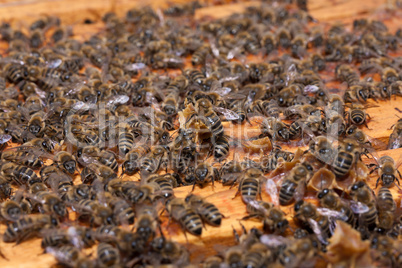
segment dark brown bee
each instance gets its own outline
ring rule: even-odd
[[[338,65],[335,70],[335,74],[336,78],[342,82],[346,82],[347,83],[349,87],[356,85],[357,85],[360,80],[360,78],[359,74],[355,71],[348,65],[342,64],[343,65]]]
[[[362,153],[362,148],[356,140],[348,138],[341,142],[338,148],[336,155],[332,164],[332,169],[334,173],[337,177],[342,177],[348,174],[353,165],[359,160]]]
[[[261,46],[264,50],[264,52],[268,55],[275,50],[276,50],[277,46],[275,35],[270,32],[264,34],[261,39]]]
[[[63,245],[67,245],[69,244],[79,248],[84,248],[82,247],[88,248],[93,246],[95,242],[91,228],[78,226],[79,227],[70,227],[67,229],[63,229],[53,230],[48,232],[44,231],[44,233],[41,244],[41,247],[46,249],[48,247],[58,247]]]
[[[24,217],[20,219],[15,222],[9,224],[3,236],[3,241],[7,243],[14,242],[20,243],[34,236],[38,236],[40,231],[44,228],[53,228],[59,225],[58,219],[54,217],[49,215],[30,215]]]
[[[402,146],[402,119],[400,119],[390,128],[393,128],[393,132],[391,134],[389,138],[388,149],[394,149],[401,148]]]
[[[1,159],[14,162],[18,164],[24,165],[31,168],[35,169],[40,168],[43,166],[43,162],[39,157],[38,159],[37,155],[28,151],[25,152],[23,151],[5,150],[7,151],[3,151],[1,155]]]
[[[135,224],[135,228],[136,232],[143,240],[147,242],[153,239],[155,236],[160,223],[155,210],[152,206],[142,206],[144,207],[139,207],[137,214],[137,220]]]
[[[2,175],[10,181],[15,183],[18,185],[31,185],[37,182],[41,182],[41,180],[31,168],[21,165],[20,165],[10,162],[7,163],[1,166],[1,171]]]
[[[177,198],[173,198],[168,200],[166,204],[166,209],[169,214],[169,216],[181,224],[182,228],[186,231],[194,235],[199,236],[202,234],[202,222],[200,216],[188,205],[186,203],[184,199]]]
[[[6,178],[2,175],[0,175],[0,201],[4,201],[5,200],[11,196],[11,190],[12,190],[9,182],[7,178]]]
[[[284,179],[280,188],[279,193],[279,203],[282,205],[288,205],[294,199],[298,200],[301,193],[302,193],[306,183],[311,176],[312,167],[310,165],[302,164],[297,164]]]
[[[119,253],[118,249],[111,245],[112,244],[104,243],[100,243],[97,247],[97,265],[99,265],[99,267],[110,267],[114,265],[119,265],[121,261],[120,253]]]
[[[272,139],[278,141],[289,141],[289,136],[290,134],[288,126],[280,120],[276,118],[272,117],[265,118],[261,125],[261,129],[262,135],[267,136],[268,136]]]
[[[210,225],[215,226],[220,226],[221,224],[222,219],[223,215],[219,212],[218,208],[213,204],[206,201],[202,198],[193,194],[189,194],[185,199],[185,202],[189,204],[201,217],[203,221]]]
[[[71,175],[75,173],[76,167],[77,165],[75,157],[71,154],[67,152],[62,151],[62,152],[57,153],[54,159],[54,160],[62,170]]]
[[[348,223],[352,226],[354,226],[355,222],[355,218],[353,210],[346,203],[342,202],[341,198],[333,191],[335,190],[325,188],[318,193],[317,196],[320,202],[320,206],[326,208],[337,211],[341,213],[345,216],[343,220]]]
[[[168,240],[163,236],[157,237],[153,240],[152,240],[150,245],[151,247],[151,253],[159,263],[175,263],[178,265],[184,265],[189,263],[190,254],[186,248],[182,246],[178,243],[172,240]]]
[[[15,222],[21,218],[22,216],[23,218],[23,213],[22,209],[18,203],[12,200],[5,200],[7,201],[3,201],[0,205],[0,214],[1,218],[7,221]]]
[[[314,230],[317,226],[319,230],[319,234],[324,242],[330,235],[330,225],[328,217],[320,214],[317,210],[316,206],[310,203],[301,200],[296,202],[294,206],[296,220],[300,222],[300,224],[310,230]]]
[[[207,163],[199,163],[192,171],[188,170],[188,172],[192,172],[194,176],[194,182],[192,190],[193,191],[195,187],[195,185],[199,185],[201,188],[203,187],[210,182],[212,182],[212,187],[214,184],[214,182],[217,178],[218,174],[218,170]]]
[[[398,169],[402,163],[401,159],[397,164],[393,158],[387,155],[384,155],[378,159],[378,164],[371,172],[371,173],[378,169],[379,169],[379,177],[376,182],[376,188],[381,180],[384,187],[391,187],[395,182],[395,181],[399,183],[400,185],[398,177],[397,179],[398,174],[400,179],[402,179],[402,178],[401,174]]]
[[[367,127],[366,119],[367,117],[370,118],[369,114],[366,113],[363,106],[361,105],[353,105],[348,112],[349,124],[361,125],[363,124]]]
[[[205,44],[201,46],[193,53],[191,60],[192,65],[194,66],[202,64],[204,64],[207,56],[211,54],[211,49],[209,45]]]
[[[237,191],[235,196],[237,196],[240,192],[243,202],[247,203],[251,201],[256,200],[259,195],[261,199],[261,187],[263,174],[261,170],[253,167],[248,169],[244,172],[244,173],[239,184],[238,191]]]
[[[132,175],[139,171],[140,167],[139,162],[142,158],[144,156],[150,152],[150,148],[146,145],[142,146],[136,146],[125,155],[125,160],[122,165],[122,174]]]
[[[360,212],[360,220],[358,221],[363,221],[366,226],[371,229],[374,227],[377,219],[377,210],[375,202],[374,195],[370,187],[363,181],[359,181],[351,186],[349,195],[350,194],[355,202],[359,202],[365,205],[368,208],[363,210],[365,212]]]

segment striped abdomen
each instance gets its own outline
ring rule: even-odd
[[[219,226],[221,225],[222,215],[214,204],[210,203],[203,203],[203,204],[200,209],[200,213],[203,220],[210,225],[215,226]]]
[[[185,230],[194,235],[198,236],[202,234],[202,224],[200,216],[192,209],[191,208],[187,208],[182,212],[182,216],[179,219],[182,225],[185,229]]]
[[[279,199],[280,205],[288,205],[292,200],[294,196],[297,185],[296,183],[290,180],[284,180],[282,184],[279,191]]]
[[[346,175],[349,171],[351,167],[354,160],[354,159],[353,155],[346,152],[342,152],[342,151],[338,153],[335,160],[333,164],[333,170],[334,174],[338,177],[342,177]]]

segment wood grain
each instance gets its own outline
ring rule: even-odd
[[[25,1],[0,1],[0,17],[6,21],[10,21],[23,26],[43,14],[60,16],[65,23],[74,24],[75,37],[82,40],[101,29],[101,24],[84,25],[80,24],[86,18],[98,20],[103,12],[114,10],[121,16],[131,7],[144,5],[144,1],[114,0],[84,1],[79,0],[39,1]],[[222,245],[218,251],[224,251],[226,246],[234,245],[233,231],[232,226],[240,232],[240,226],[238,221],[246,215],[245,206],[240,197],[233,198],[238,188],[223,187],[220,183],[215,183],[215,187],[208,186],[203,189],[196,187],[194,193],[202,196],[219,207],[220,211],[227,217],[223,219],[221,227],[207,227],[200,238],[187,234],[187,239],[176,223],[171,223],[168,227],[165,219],[162,229],[166,235],[189,247],[195,261],[217,253],[215,245]],[[338,20],[349,24],[354,17],[364,16],[382,17],[384,13],[386,1],[367,0],[363,1],[355,0],[309,0],[309,6],[312,16],[321,22],[332,22]],[[16,246],[4,243],[0,238],[0,249],[9,260],[0,259],[0,267],[48,267],[56,262],[50,254],[43,254],[40,245],[40,239],[33,239]],[[390,132],[389,127],[397,121],[395,106],[402,108],[402,96],[388,101],[370,102],[379,106],[366,110],[372,118],[368,124],[370,129],[363,129],[367,134],[387,144]],[[249,1],[245,3],[238,3],[213,7],[207,7],[197,10],[195,17],[211,16],[216,18],[227,16],[233,13],[242,11],[246,6],[259,4],[259,1]],[[390,29],[394,30],[401,26],[401,17],[391,12],[385,22]],[[259,134],[259,125],[256,121],[249,125],[245,124],[243,128],[249,138]],[[379,155],[389,155],[397,160],[402,153],[402,149],[379,152]],[[175,196],[184,197],[192,190],[190,186],[175,189]],[[169,2],[186,2],[184,1],[170,1],[158,0],[145,3],[158,8],[162,7]],[[241,223],[248,229],[254,227],[261,227],[261,222],[249,220]],[[394,186],[392,190],[398,205],[401,203],[401,195]],[[293,215],[292,206],[282,207],[289,218]],[[374,173],[369,180],[369,184],[374,187],[377,178]],[[265,200],[270,200],[264,190],[261,197]],[[5,225],[0,224],[0,233],[4,233]],[[372,13],[378,7],[382,7],[382,12]],[[289,146],[293,151],[296,146]],[[308,195],[314,196],[315,192]],[[24,19],[24,23],[18,22]],[[229,123],[225,123],[227,128]]]

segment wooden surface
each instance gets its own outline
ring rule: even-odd
[[[101,28],[101,24],[97,23],[92,25],[79,25],[85,19],[99,19],[102,13],[113,10],[122,16],[128,9],[138,5],[144,5],[144,1],[117,0],[113,1],[102,0],[96,1],[68,0],[58,1],[0,1],[0,16],[3,20],[8,21],[24,26],[24,24],[18,21],[25,18],[27,23],[42,14],[48,14],[60,16],[65,23],[74,24],[74,35],[79,39],[85,38]],[[196,187],[194,193],[206,197],[208,201],[217,205],[222,213],[226,216],[221,227],[207,227],[200,238],[187,234],[188,242],[176,223],[171,223],[168,227],[165,220],[162,228],[164,233],[187,246],[195,261],[217,253],[215,245],[222,245],[220,250],[224,251],[226,246],[234,245],[232,226],[240,231],[238,220],[246,215],[245,206],[240,197],[233,198],[238,188],[223,187],[220,183],[216,183],[214,188],[208,186],[203,189]],[[308,5],[312,16],[321,22],[332,22],[338,20],[347,23],[351,22],[353,16],[372,16],[384,18],[386,9],[389,15],[385,22],[392,32],[402,25],[402,15],[390,10],[394,1],[385,1],[367,0],[363,1],[351,0],[311,0]],[[5,244],[0,238],[0,249],[9,260],[0,259],[0,267],[48,267],[56,262],[50,254],[41,254],[40,239],[33,239],[16,246],[12,244]],[[386,143],[392,130],[389,129],[397,120],[395,107],[402,108],[402,96],[388,101],[379,101],[376,105],[380,106],[366,110],[372,118],[368,123],[370,130],[364,129],[367,134]],[[208,7],[197,10],[195,17],[199,18],[203,16],[221,17],[243,10],[245,6],[256,5],[256,1],[225,6]],[[259,134],[258,124],[254,122],[251,126],[244,124],[249,137]],[[191,186],[176,189],[174,194],[178,197],[185,197],[191,190]],[[379,152],[379,155],[388,154],[397,160],[402,153],[402,149]],[[260,227],[261,223],[251,220],[242,222],[247,229],[254,226]],[[145,2],[155,7],[160,7],[167,2],[163,0]],[[401,204],[401,196],[393,186],[392,190],[398,204]],[[281,208],[291,218],[293,205]],[[374,173],[370,178],[370,185],[375,185],[376,176]],[[263,200],[269,200],[268,195],[263,191]],[[0,224],[0,233],[4,232],[5,226]],[[167,1],[169,2],[183,2],[183,1]],[[311,198],[316,193],[310,193]]]

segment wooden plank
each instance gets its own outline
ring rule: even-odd
[[[240,230],[239,220],[246,214],[245,206],[240,197],[232,199],[237,189],[229,189],[216,182],[214,189],[210,185],[203,189],[196,187],[194,193],[203,196],[209,201],[217,205],[221,211],[227,218],[223,219],[222,227],[207,227],[200,238],[187,234],[188,242],[176,222],[168,226],[165,219],[162,227],[164,232],[168,236],[189,247],[195,261],[216,253],[214,245],[230,246],[234,244],[232,225],[235,229]],[[62,1],[22,1],[18,2],[0,1],[0,16],[5,20],[11,20],[15,22],[20,19],[27,19],[26,23],[33,20],[39,14],[47,14],[58,15],[67,23],[77,23],[86,18],[98,19],[103,12],[115,9],[119,15],[123,15],[127,9],[133,6],[139,6],[141,1],[133,1],[123,0],[109,1],[105,0],[87,2],[75,0]],[[310,0],[309,7],[313,16],[323,22],[331,22],[339,19],[345,22],[350,22],[355,15],[366,15],[386,1],[380,1],[368,0],[363,2],[355,0],[347,1],[336,0],[330,1]],[[4,243],[0,238],[0,249],[7,257],[9,261],[0,258],[0,267],[47,267],[55,263],[54,258],[48,254],[41,255],[40,239],[33,239],[16,246]],[[370,130],[364,129],[367,134],[386,143],[391,132],[388,128],[397,121],[395,107],[402,107],[402,97],[385,101],[378,101],[379,107],[371,108],[367,111],[372,118],[368,123]],[[249,2],[213,7],[207,7],[197,10],[196,17],[208,16],[221,17],[243,10],[245,6],[259,4],[255,2]],[[75,24],[74,32],[78,38],[85,38],[101,29],[102,24],[88,25]],[[257,121],[245,126],[248,137],[259,134],[259,126]],[[175,196],[184,198],[191,190],[191,185],[175,189]],[[402,149],[379,152],[379,156],[386,154],[396,159],[402,154]],[[261,223],[251,220],[243,222],[247,229],[254,227],[261,227]],[[398,18],[392,17],[385,22],[395,28],[399,27]],[[391,190],[399,205],[402,198],[394,186]],[[291,221],[293,206],[282,207]],[[369,184],[374,187],[377,176],[374,174],[370,177]],[[159,7],[167,2],[162,0],[152,2],[153,6]],[[269,200],[268,195],[263,191],[263,200]],[[4,233],[5,227],[2,223],[0,227],[0,233]],[[244,131],[242,135],[234,133],[233,137],[244,137]],[[229,123],[224,123],[227,129]],[[36,14],[32,16],[32,9]],[[293,145],[292,150],[296,149]],[[29,255],[29,263],[27,259]]]

